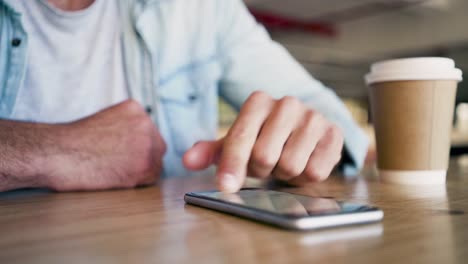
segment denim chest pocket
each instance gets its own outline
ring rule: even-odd
[[[11,53],[10,55],[11,45],[10,41],[12,38],[11,30],[12,32],[11,18],[8,13],[6,8],[0,2],[0,104],[5,100],[4,96],[6,88],[9,68],[12,67],[10,61]],[[2,119],[4,116],[2,112]]]
[[[17,95],[23,80],[26,67],[27,41],[27,36],[21,25],[20,15],[15,12],[0,1],[0,118],[10,118],[13,110]]]
[[[181,155],[197,141],[204,139],[208,139],[213,137],[216,129],[217,113],[217,85],[220,74],[219,66],[214,63],[206,63],[189,67],[178,72],[167,78],[162,78],[157,92],[160,99],[163,115],[167,124],[174,147],[177,154]],[[206,115],[212,115],[211,119]]]

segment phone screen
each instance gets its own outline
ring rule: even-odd
[[[287,193],[268,190],[256,189],[245,189],[233,194],[227,194],[219,192],[198,192],[193,194],[200,197],[204,197],[225,202],[268,212],[287,216],[300,217],[324,215],[341,214],[360,212],[374,210],[374,208],[357,204],[345,202],[340,202],[330,198],[312,197]]]

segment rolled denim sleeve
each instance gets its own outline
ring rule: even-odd
[[[243,103],[252,92],[259,90],[266,92],[275,98],[279,98],[288,95],[297,97],[313,109],[320,112],[329,120],[341,128],[344,133],[345,143],[345,149],[350,158],[351,162],[342,166],[346,175],[357,174],[362,167],[367,153],[368,145],[368,138],[353,120],[348,110],[334,92],[315,79],[280,45],[272,40],[264,28],[256,22],[241,0],[230,0],[228,1],[217,1],[217,25],[218,47],[223,66],[223,74],[220,86],[220,96],[235,108],[239,110]]]

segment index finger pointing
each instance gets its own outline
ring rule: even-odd
[[[223,147],[218,166],[216,177],[218,182],[218,186],[221,191],[230,193],[238,191],[242,185],[245,179],[247,171],[247,167],[253,147],[256,141],[258,135],[264,122],[270,113],[273,106],[273,99],[268,95],[262,92],[254,92],[249,98],[243,106],[236,120],[225,138]]]

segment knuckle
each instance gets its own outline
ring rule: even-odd
[[[233,143],[237,143],[235,141],[242,140],[249,138],[249,131],[247,127],[243,125],[236,125],[238,126],[233,126],[228,133],[227,139],[230,140],[234,141]]]
[[[251,94],[243,105],[241,109],[241,112],[245,111],[249,112],[258,110],[258,107],[261,106],[267,105],[271,102],[273,102],[273,98],[269,95],[266,93],[262,91],[256,91]]]
[[[326,136],[325,134],[326,139],[325,140],[334,146],[334,149],[336,149],[336,152],[340,152],[339,155],[341,155],[341,151],[344,145],[344,136],[341,130],[341,129],[334,125],[332,125],[327,129]]]
[[[307,133],[313,134],[317,136],[321,136],[326,132],[327,126],[325,118],[320,113],[316,112],[313,110],[307,110],[304,115],[303,118],[301,126],[306,132]]]
[[[253,161],[254,163],[262,168],[267,168],[274,167],[276,162],[275,161],[271,156],[265,155],[260,155],[258,156],[254,156]]]
[[[266,178],[270,175],[271,171],[268,169],[262,169],[255,165],[256,164],[249,163],[248,175],[252,177],[261,178]]]
[[[281,172],[291,177],[295,177],[300,175],[302,173],[302,169],[298,166],[295,165],[290,162],[280,160],[279,166],[278,166]]]
[[[261,168],[271,168],[275,166],[277,161],[276,157],[270,154],[267,154],[264,150],[260,151],[259,148],[254,147],[254,149],[252,155],[252,162],[257,166]]]
[[[318,132],[321,134],[325,133],[328,126],[328,122],[322,114],[313,110],[307,110],[307,111],[304,116],[304,125],[306,129],[322,131],[323,132]]]
[[[280,108],[285,108],[290,109],[288,108],[297,109],[301,106],[301,102],[296,97],[290,96],[285,96],[278,101],[278,104]]]
[[[248,101],[255,101],[255,102],[259,101],[263,101],[270,100],[272,99],[270,95],[263,91],[255,91],[249,96]]]
[[[330,125],[330,127],[328,129],[327,134],[331,137],[336,140],[343,141],[343,134],[341,130],[338,126],[334,125]]]
[[[310,109],[306,111],[304,115],[304,122],[307,124],[313,124],[322,123],[324,120],[323,116],[319,113],[313,110],[310,110]]]
[[[320,170],[316,169],[317,168],[309,167],[311,168],[307,168],[305,172],[305,175],[308,180],[314,182],[321,181],[321,179],[324,179],[327,175]]]

